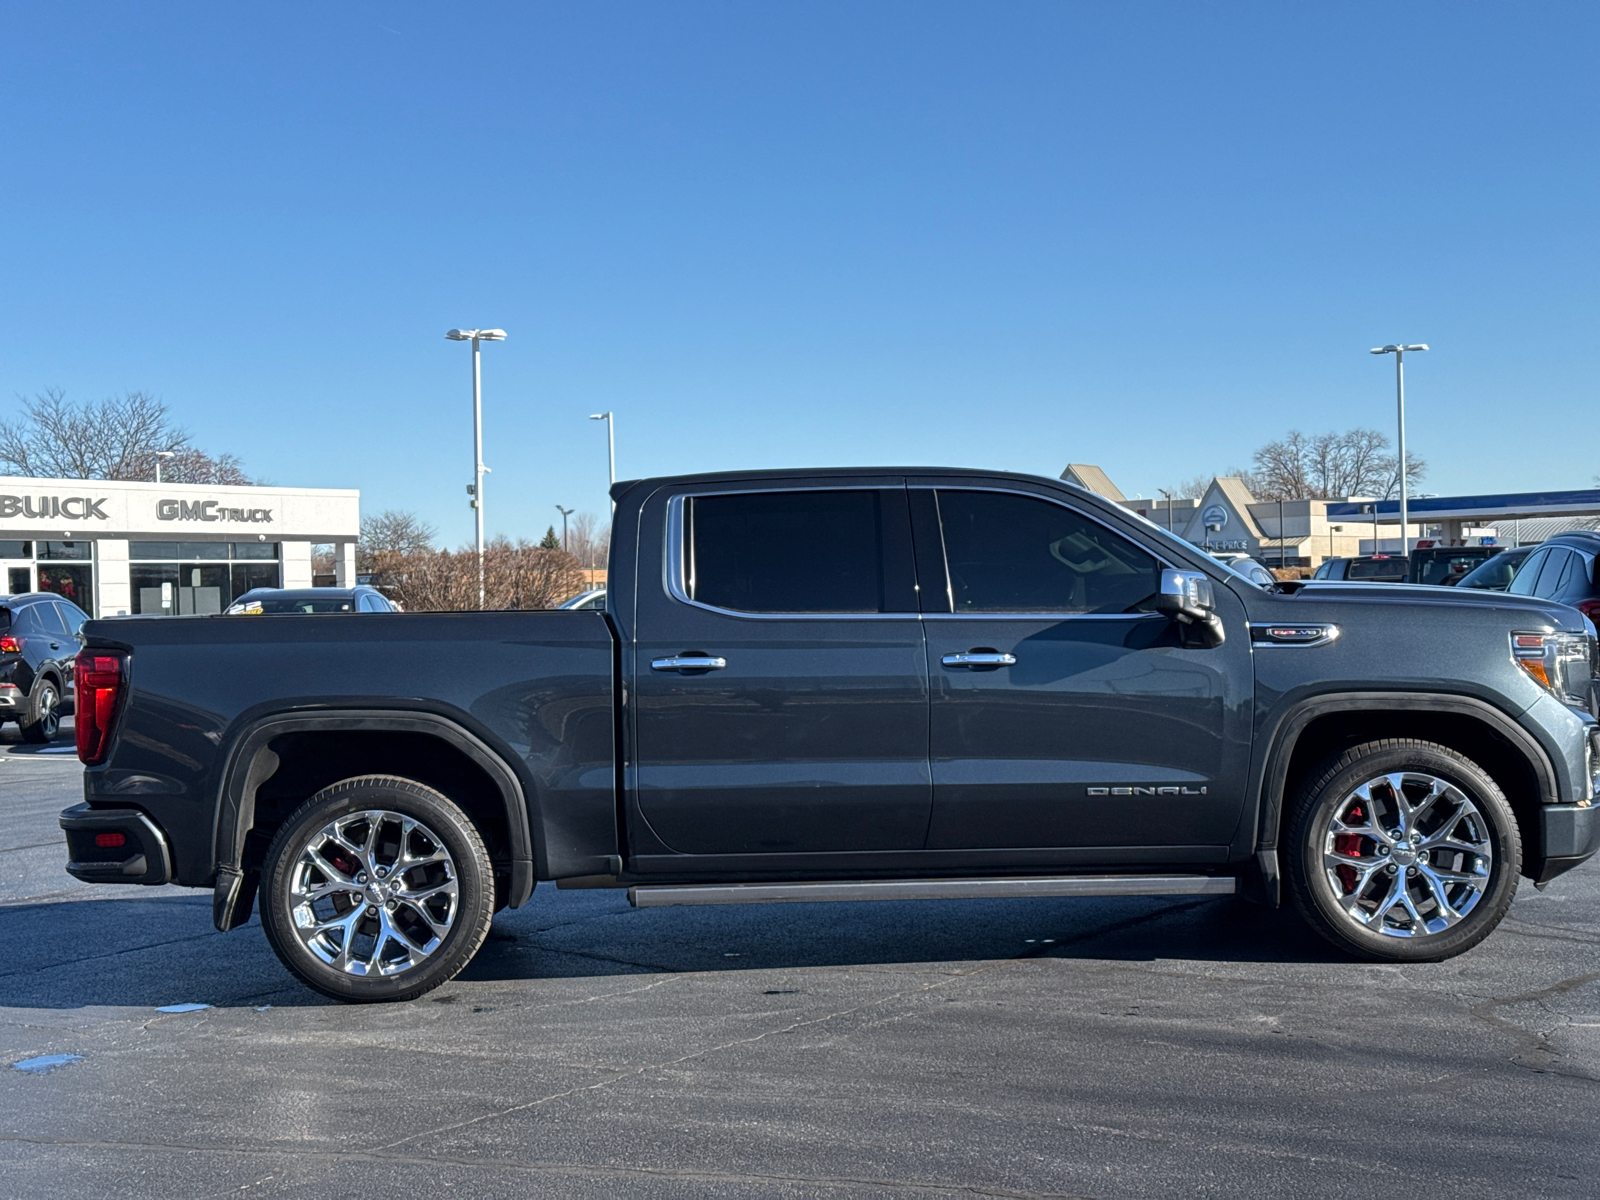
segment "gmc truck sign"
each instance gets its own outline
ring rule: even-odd
[[[215,500],[197,501],[193,502],[173,499],[161,499],[157,505],[157,519],[163,521],[193,521],[208,522],[229,521],[245,523],[272,523],[272,509],[228,507]]]

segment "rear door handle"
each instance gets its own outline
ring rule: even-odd
[[[652,670],[661,671],[719,670],[727,667],[727,661],[724,657],[697,655],[681,655],[655,659],[651,662]]]
[[[940,661],[947,667],[962,667],[966,668],[1007,666],[1016,664],[1018,658],[1008,653],[984,652],[966,652],[944,655]]]

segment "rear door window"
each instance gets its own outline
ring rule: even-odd
[[[1552,598],[1555,594],[1558,580],[1570,567],[1571,552],[1559,547],[1554,547],[1549,551],[1549,555],[1542,567],[1538,579],[1533,585],[1532,595],[1539,598]]]
[[[66,622],[57,605],[52,602],[43,602],[31,606],[31,614],[41,631],[50,635],[66,635],[68,631]]]
[[[1569,551],[1566,555],[1566,562],[1559,576],[1548,592],[1549,598],[1560,598],[1568,594],[1581,577],[1583,561],[1577,553]]]
[[[88,618],[87,614],[69,602],[63,601],[55,602],[69,634],[76,636]]]
[[[1518,569],[1507,591],[1512,594],[1532,595],[1540,573],[1551,553],[1550,549],[1540,549],[1529,556]]]
[[[756,614],[867,614],[914,609],[909,554],[909,529],[903,490],[853,489],[739,493],[688,497],[685,501],[685,590],[690,600],[722,609]],[[898,522],[900,553],[893,555],[899,570],[886,567],[886,542],[896,538],[890,522]]]
[[[1043,498],[1019,493],[938,489],[937,498],[954,613],[1123,613],[1159,592],[1161,566],[1157,559],[1138,545],[1075,510]]]

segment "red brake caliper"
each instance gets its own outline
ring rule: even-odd
[[[1350,833],[1335,835],[1334,846],[1336,852],[1357,858],[1362,857],[1363,835]],[[1342,864],[1335,868],[1347,895],[1355,890],[1357,881],[1357,871],[1352,865]],[[1358,804],[1347,813],[1347,820],[1358,822],[1365,818],[1361,808]]]

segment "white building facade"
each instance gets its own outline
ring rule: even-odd
[[[333,544],[337,585],[355,584],[355,548],[361,523],[357,490],[194,485],[136,482],[0,477],[0,591],[11,594],[39,590],[61,594],[93,616],[221,612],[239,595],[253,587],[312,587],[312,546]]]

